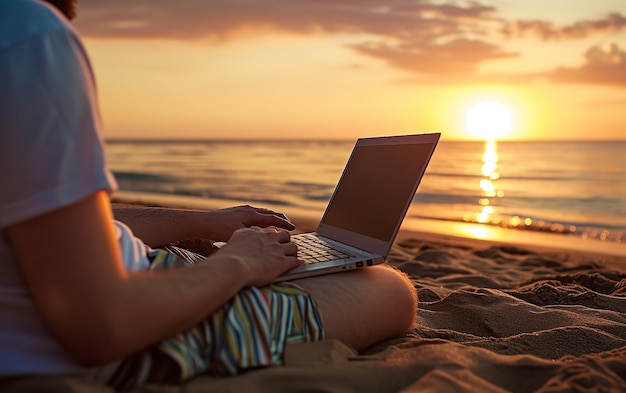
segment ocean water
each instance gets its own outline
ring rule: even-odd
[[[442,141],[437,148],[416,195],[406,221],[417,220],[445,223],[471,223],[479,227],[566,235],[570,238],[594,239],[607,244],[626,244],[626,141],[610,142],[456,142]],[[209,201],[224,206],[243,203],[288,210],[295,209],[317,215],[322,213],[352,149],[353,141],[118,141],[107,141],[108,161],[122,192],[137,192],[149,195],[180,195]]]

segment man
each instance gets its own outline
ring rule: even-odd
[[[286,342],[337,339],[359,350],[405,332],[415,323],[416,299],[412,285],[403,275],[385,266],[271,285],[272,279],[300,264],[288,231],[295,227],[282,215],[266,209],[243,207],[212,211],[135,208],[118,208],[113,215],[109,195],[117,187],[104,159],[94,80],[82,43],[66,20],[73,17],[75,1],[50,1],[57,9],[38,0],[1,0],[0,9],[0,171],[4,184],[0,192],[0,334],[0,378],[36,374],[82,375],[123,389],[148,382],[176,383],[203,372],[229,376],[253,368],[280,364]],[[228,245],[204,258],[176,249],[158,249],[189,237],[228,241]]]

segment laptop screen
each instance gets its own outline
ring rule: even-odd
[[[356,146],[324,215],[322,223],[383,241],[391,241],[400,222],[404,219],[405,213],[432,153],[434,143],[416,143],[412,144],[397,144]]]

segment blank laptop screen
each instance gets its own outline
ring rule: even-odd
[[[416,185],[429,160],[433,147],[432,143],[361,146],[355,148],[324,216],[323,223],[384,241],[390,241],[399,222],[403,218],[408,202],[412,200]]]

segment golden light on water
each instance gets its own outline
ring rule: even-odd
[[[485,150],[482,159],[483,164],[481,170],[483,178],[481,179],[479,184],[482,194],[479,204],[481,206],[481,210],[476,217],[476,221],[480,223],[487,223],[491,222],[491,218],[495,211],[492,202],[494,198],[501,197],[503,196],[503,192],[497,189],[495,182],[500,176],[498,169],[498,156],[495,141],[488,141],[485,145]]]
[[[480,187],[484,192],[485,196],[490,197],[492,197],[496,195],[495,191],[495,187],[492,181],[488,179],[481,179],[480,183]]]

